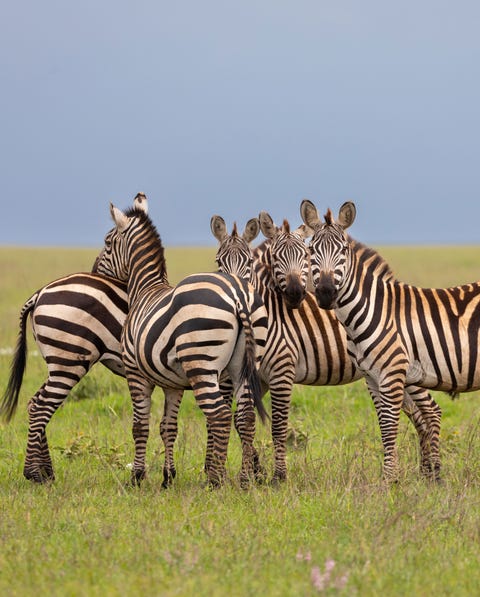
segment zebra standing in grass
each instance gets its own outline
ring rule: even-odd
[[[346,327],[349,352],[364,374],[377,411],[384,451],[384,474],[387,480],[396,480],[398,472],[396,444],[400,403],[405,390],[409,391],[413,384],[427,388],[455,393],[480,389],[480,355],[478,350],[480,329],[480,282],[444,289],[418,288],[396,280],[390,268],[377,252],[353,240],[346,232],[355,219],[356,209],[352,202],[345,203],[340,209],[338,219],[334,219],[329,209],[322,222],[313,203],[305,199],[301,205],[302,219],[315,230],[310,246],[315,293],[321,307],[334,310],[340,322]]]
[[[41,483],[55,478],[46,435],[46,426],[57,409],[65,400],[72,389],[92,367],[96,362],[100,362],[115,373],[124,376],[120,339],[127,312],[126,283],[89,273],[76,273],[51,282],[33,294],[24,304],[20,313],[20,327],[8,384],[0,405],[0,414],[6,421],[10,421],[16,410],[26,364],[27,348],[26,324],[30,313],[33,333],[40,352],[47,365],[49,376],[29,402],[28,406],[29,426],[24,475],[27,479]]]
[[[273,482],[286,478],[286,437],[291,396],[294,383],[317,386],[346,384],[361,378],[362,374],[348,354],[346,333],[333,313],[319,308],[313,293],[306,292],[309,266],[308,252],[303,239],[312,232],[302,227],[291,233],[287,221],[281,229],[274,225],[272,218],[265,212],[260,213],[260,227],[268,240],[252,252],[246,239],[237,234],[236,227],[229,236],[224,221],[219,215],[211,218],[211,229],[219,244],[216,258],[220,270],[249,277],[253,274],[253,284],[263,300],[268,314],[268,330],[265,350],[260,369],[264,393],[269,386],[272,400],[272,435],[275,451],[275,466]],[[429,394],[421,388],[411,388],[404,398],[403,409],[412,421],[419,435],[421,454],[421,472],[430,477],[438,456],[439,409]],[[254,226],[250,220],[248,228],[253,230]]]
[[[149,429],[151,394],[156,384],[165,390],[165,402],[178,405],[180,392],[191,387],[198,403],[206,417],[209,438],[207,445],[206,471],[209,484],[217,485],[223,481],[231,421],[231,408],[222,396],[219,385],[222,373],[229,374],[238,403],[238,427],[242,442],[242,461],[241,482],[247,482],[253,472],[253,439],[255,427],[254,403],[263,419],[265,412],[261,399],[257,365],[265,341],[266,315],[263,304],[247,281],[225,274],[198,274],[186,277],[174,289],[168,284],[162,246],[157,232],[146,212],[146,202],[124,213],[111,205],[111,214],[116,226],[106,237],[105,245],[96,262],[96,272],[126,281],[129,311],[122,335],[123,357],[127,380],[133,404],[133,433],[135,444],[135,456],[132,473],[132,483],[139,483],[145,474],[145,452]],[[164,472],[164,484],[169,482],[174,469]]]

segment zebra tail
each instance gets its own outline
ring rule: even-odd
[[[249,311],[238,301],[239,316],[245,335],[245,351],[244,360],[241,372],[242,382],[246,382],[252,395],[254,404],[263,423],[267,421],[268,415],[262,400],[262,394],[261,383],[256,363],[256,344],[251,320]]]
[[[29,314],[35,306],[38,298],[38,293],[29,298],[22,308],[20,315],[20,326],[13,358],[11,363],[10,374],[7,386],[0,403],[0,417],[7,423],[11,420],[15,413],[17,408],[19,395],[26,366],[27,354],[26,322]]]

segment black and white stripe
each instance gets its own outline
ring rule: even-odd
[[[269,386],[272,400],[272,434],[275,450],[275,460],[274,481],[286,478],[286,442],[289,411],[293,384],[312,385],[317,386],[347,384],[361,378],[362,374],[348,354],[346,334],[333,312],[320,309],[313,293],[307,291],[309,276],[309,255],[304,240],[312,231],[303,227],[291,232],[287,221],[281,229],[274,225],[272,218],[265,212],[260,213],[261,229],[268,240],[252,251],[245,239],[234,233],[228,236],[224,220],[215,215],[212,219],[212,229],[220,244],[217,259],[221,271],[236,273],[247,268],[253,257],[253,283],[265,304],[268,315],[268,335],[260,370],[264,392]],[[437,429],[422,413],[428,414],[436,406],[428,392],[418,388],[411,388],[410,394],[405,394],[403,408],[415,426],[419,435],[421,450],[422,471],[429,474]],[[228,256],[235,246],[235,260],[231,261]],[[243,254],[243,267],[239,266],[239,254]]]
[[[72,389],[92,367],[95,363],[100,362],[116,374],[124,375],[120,339],[127,311],[126,283],[89,273],[76,273],[51,282],[33,294],[23,305],[20,315],[20,327],[8,384],[0,405],[0,413],[7,422],[11,419],[16,410],[26,365],[27,345],[26,329],[28,316],[31,316],[32,330],[40,352],[48,368],[47,379],[28,403],[29,424],[28,438],[24,471],[25,477],[37,482],[54,479],[54,473],[46,435],[46,426],[57,409],[65,400]]]
[[[263,303],[246,280],[220,273],[196,274],[185,278],[174,288],[168,285],[162,245],[157,232],[146,212],[146,203],[124,213],[111,205],[111,211],[116,227],[106,236],[104,248],[96,262],[96,271],[123,280],[127,283],[129,311],[122,338],[124,364],[134,410],[133,429],[136,450],[131,480],[136,484],[145,476],[145,450],[148,436],[151,392],[156,384],[164,389],[166,403],[178,403],[180,392],[191,387],[199,405],[206,417],[209,437],[206,470],[209,483],[215,485],[223,481],[231,419],[230,405],[222,396],[219,385],[222,375],[227,375],[232,381],[238,404],[238,428],[241,435],[243,455],[241,479],[246,482],[253,471],[253,441],[255,426],[254,402],[262,416],[264,415],[256,361],[260,358],[266,335],[266,315]],[[165,470],[164,484],[168,483],[175,472]]]
[[[344,203],[335,222],[330,209],[322,222],[312,201],[304,200],[301,206],[303,220],[315,230],[310,245],[313,278],[317,300],[321,307],[332,310],[346,330],[349,355],[365,376],[378,416],[384,452],[384,475],[387,480],[395,480],[398,475],[398,463],[396,445],[400,409],[405,392],[417,392],[419,385],[424,388],[457,392],[472,390],[480,388],[480,356],[478,350],[480,327],[480,285],[476,283],[449,289],[423,289],[404,284],[396,280],[390,268],[377,252],[355,241],[345,231],[354,222],[356,210],[352,202]],[[438,480],[440,473],[440,459],[438,453],[438,436],[437,431],[432,439],[432,476]],[[432,404],[430,409],[421,412],[435,429],[440,427],[440,408]]]

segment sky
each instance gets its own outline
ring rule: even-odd
[[[355,201],[358,217],[350,230],[352,237],[367,244],[480,244],[480,3],[472,0],[380,2],[349,0],[254,0],[231,1],[87,0],[80,2],[22,0],[2,3],[0,10],[0,170],[1,190],[0,245],[101,247],[105,233],[112,227],[108,203],[126,209],[140,190],[148,196],[150,213],[165,246],[217,244],[210,231],[210,216],[220,214],[230,228],[235,220],[240,227],[266,209],[278,225],[286,218],[294,228],[300,224],[299,206],[303,197],[314,201],[322,215],[330,207],[335,214],[345,200]]]

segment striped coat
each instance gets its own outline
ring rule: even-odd
[[[126,286],[123,282],[88,273],[76,273],[51,282],[33,294],[24,304],[20,313],[19,332],[8,383],[0,405],[0,414],[8,422],[16,411],[26,363],[27,347],[26,329],[28,316],[31,316],[32,330],[40,352],[47,366],[48,378],[28,403],[29,426],[24,473],[26,478],[38,482],[54,479],[54,472],[46,435],[46,426],[57,409],[66,399],[70,391],[96,363],[100,362],[116,374],[124,375],[120,339],[127,312],[127,299]]]
[[[478,343],[480,331],[480,287],[478,283],[447,289],[422,289],[397,281],[387,264],[377,252],[355,241],[345,231],[353,223],[356,211],[353,202],[344,203],[335,222],[330,209],[322,222],[313,203],[304,200],[301,207],[302,217],[315,231],[310,244],[315,292],[320,306],[333,310],[345,329],[348,339],[348,350],[356,364],[364,374],[378,414],[384,451],[384,475],[387,480],[396,480],[398,472],[396,445],[399,411],[404,392],[415,386],[452,392],[468,391],[480,388],[480,358],[478,352]],[[434,476],[439,477],[439,461]]]
[[[260,226],[268,240],[251,252],[247,242],[234,231],[231,236],[227,234],[225,223],[219,216],[213,216],[211,225],[214,235],[220,243],[216,258],[221,270],[236,273],[238,267],[252,275],[254,285],[264,302],[268,315],[268,329],[267,340],[260,370],[264,391],[269,387],[272,401],[272,434],[275,450],[274,482],[286,477],[286,444],[289,410],[293,384],[312,385],[317,386],[347,384],[361,378],[362,374],[348,354],[346,333],[333,312],[320,309],[314,294],[306,291],[309,278],[309,261],[304,239],[308,231],[301,228],[291,232],[286,221],[281,229],[274,225],[272,218],[265,211],[260,216]],[[424,474],[430,475],[438,454],[439,409],[427,391],[413,387],[404,397],[403,408],[416,427],[419,437],[421,449],[421,469]],[[235,245],[235,262],[229,259],[230,252]],[[242,266],[238,256],[242,251],[244,257]]]
[[[124,213],[112,206],[110,211],[117,227],[106,237],[105,246],[96,263],[97,272],[126,280],[129,310],[122,338],[124,364],[134,409],[133,433],[135,442],[135,457],[132,475],[133,482],[137,483],[145,476],[145,451],[148,434],[151,392],[156,384],[165,390],[166,405],[170,400],[169,393],[175,393],[172,403],[178,403],[179,392],[191,387],[199,405],[206,417],[211,453],[207,454],[206,473],[212,486],[222,482],[225,472],[225,463],[232,411],[221,395],[219,385],[222,375],[229,375],[238,399],[239,423],[243,454],[241,480],[247,482],[252,472],[254,422],[253,403],[263,415],[256,360],[265,341],[266,317],[263,305],[247,281],[223,274],[199,274],[188,277],[174,288],[168,286],[163,250],[156,230],[143,209],[137,208]]]

